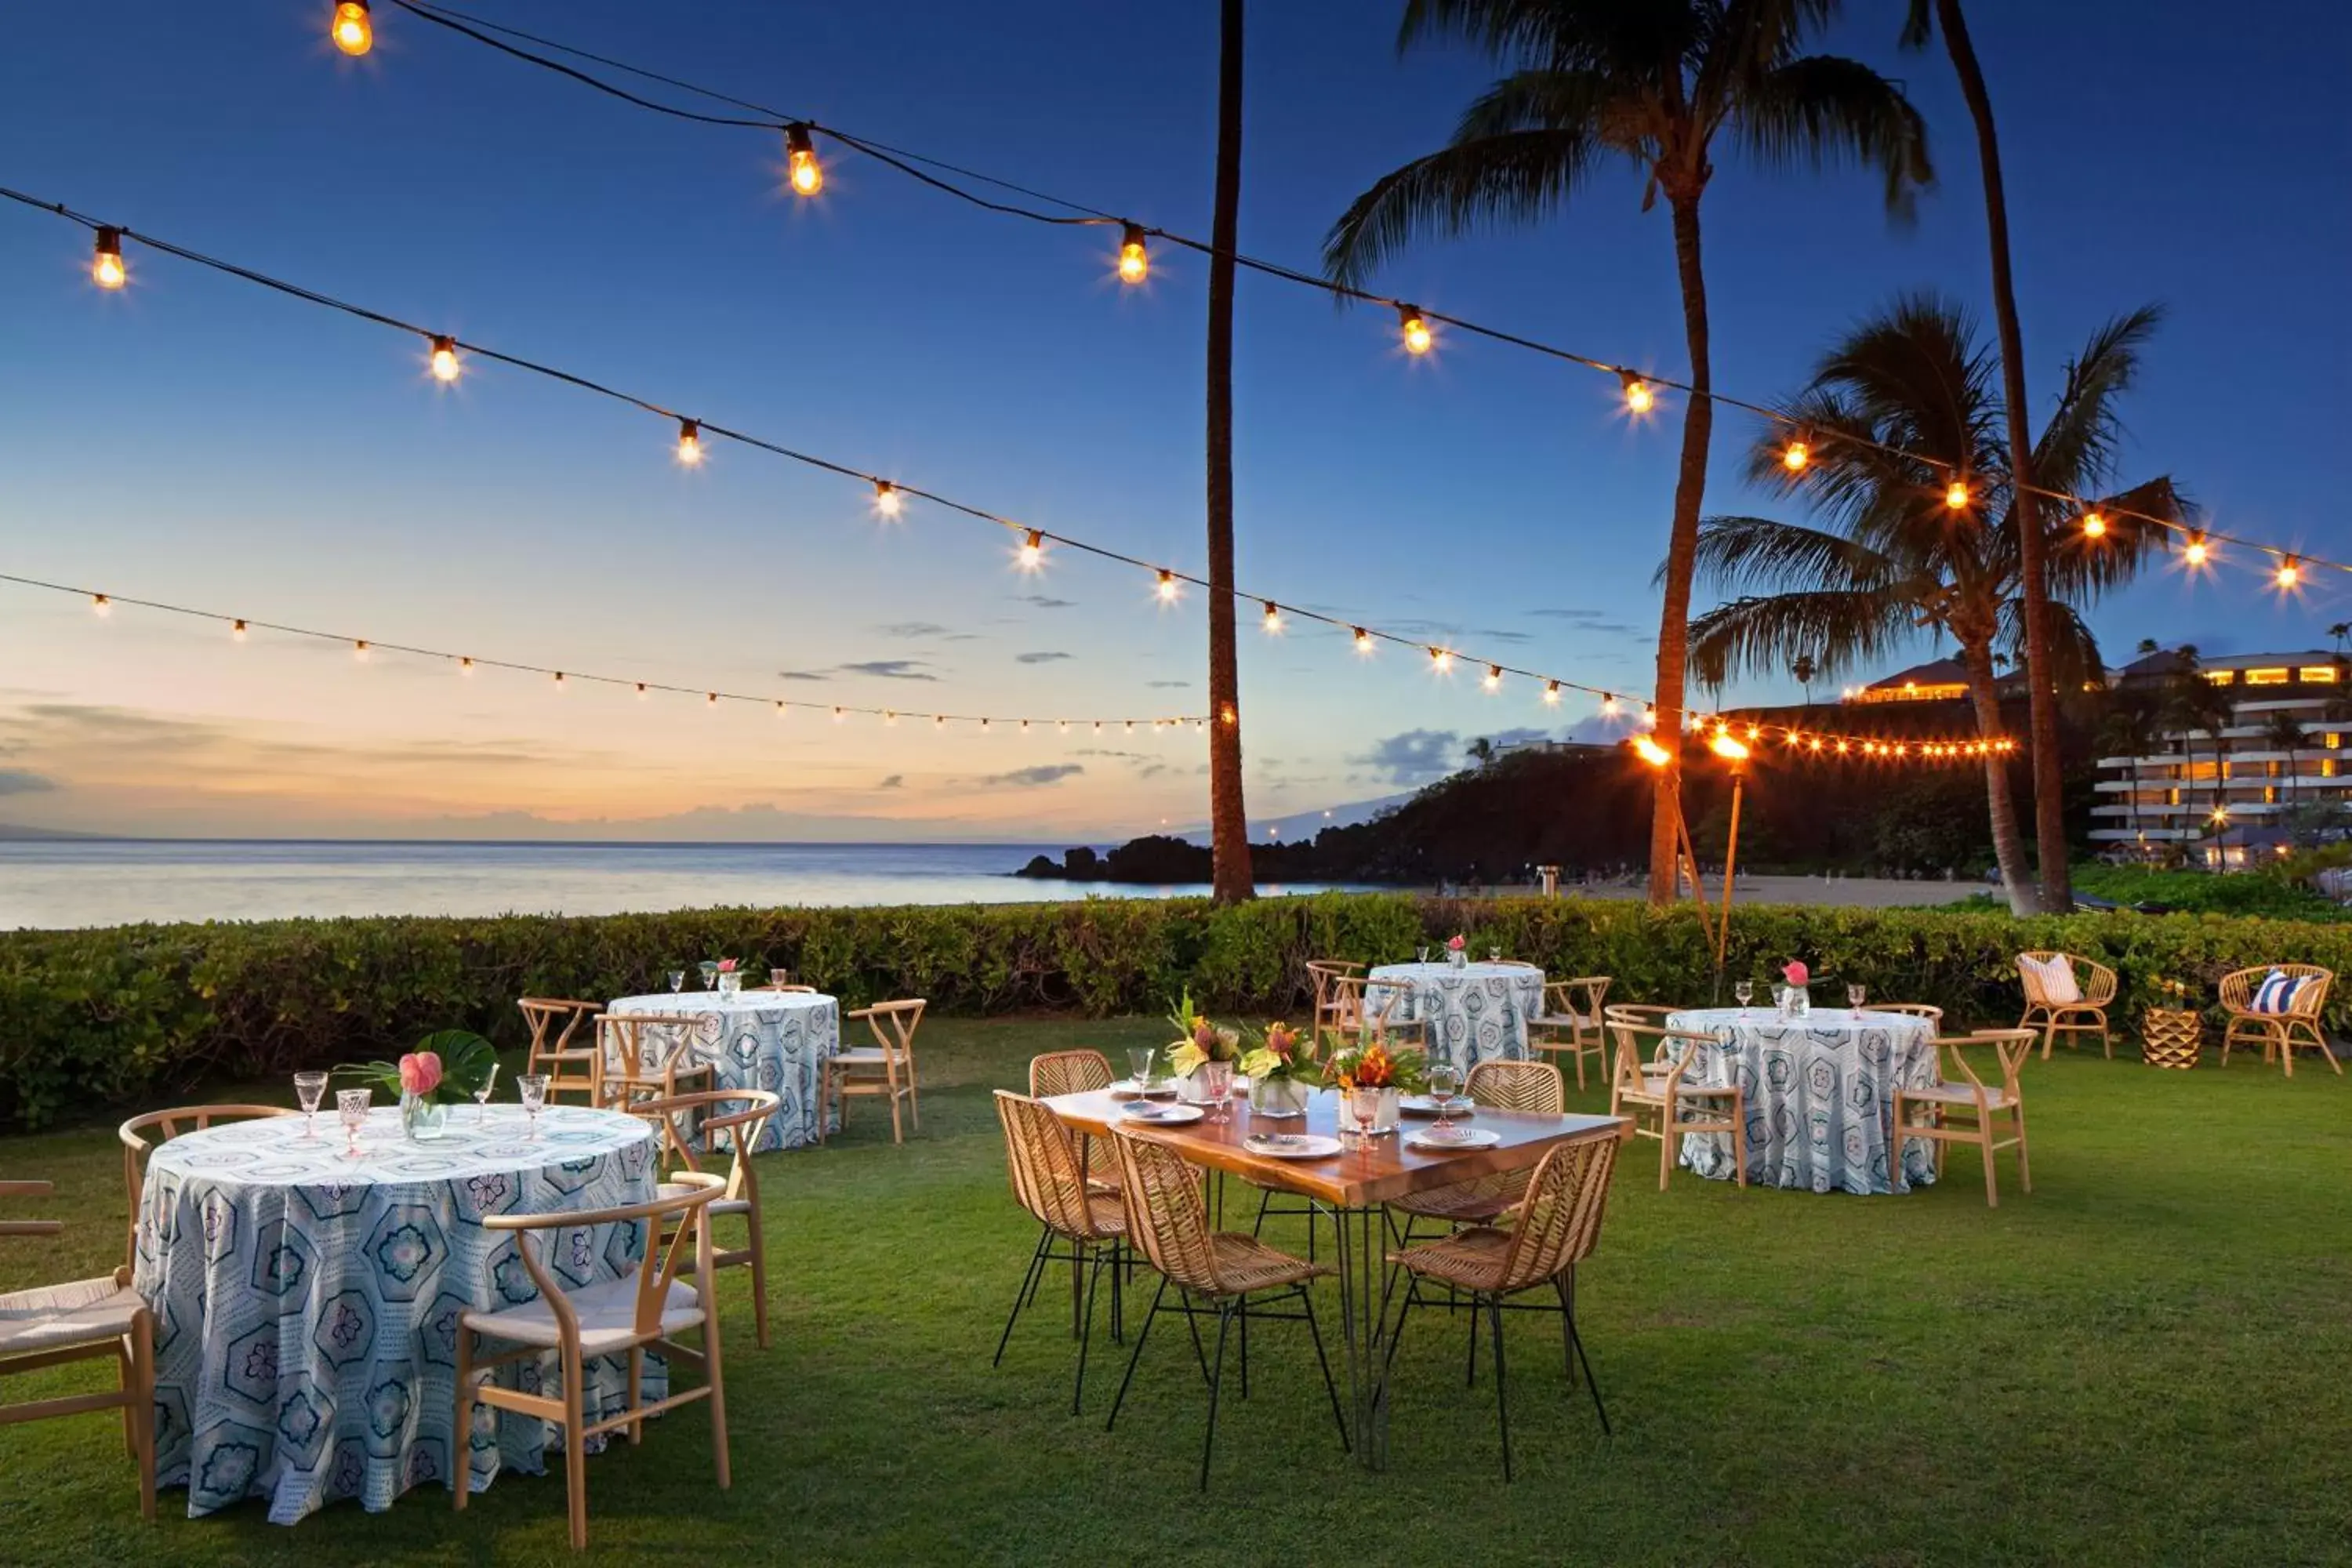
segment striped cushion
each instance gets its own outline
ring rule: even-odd
[[[2294,1012],[2298,996],[2309,981],[2308,977],[2291,977],[2274,968],[2255,989],[2249,1009],[2257,1014],[2283,1015]]]

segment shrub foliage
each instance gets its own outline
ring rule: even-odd
[[[663,971],[719,955],[782,968],[853,1005],[912,994],[955,1013],[1158,1013],[1182,985],[1210,1010],[1253,1021],[1304,1010],[1308,957],[1394,962],[1460,931],[1476,954],[1494,947],[1542,965],[1552,977],[1610,973],[1615,1000],[1705,1002],[1711,988],[1710,944],[1690,905],[1656,915],[1637,903],[1577,900],[1459,900],[1384,893],[1267,900],[1220,910],[1202,900],[1092,900],[1061,904],[853,909],[716,909],[604,917],[386,918],[0,932],[0,1124],[27,1125],[192,1089],[209,1079],[266,1078],[396,1051],[437,1028],[470,1028],[510,1047],[525,1037],[514,1000],[526,994],[608,999],[662,988]],[[2063,948],[2113,964],[2124,978],[2118,1020],[2126,1029],[2161,976],[2186,980],[2210,997],[2211,980],[2231,968],[2292,960],[2352,969],[2352,926],[2209,916],[2083,915],[2018,920],[1998,913],[1749,906],[1735,912],[1728,973],[1765,981],[1784,958],[1804,957],[1833,1003],[1843,982],[1862,982],[1874,998],[1937,1003],[1957,1022],[2007,1022],[2020,1005],[2011,955],[2024,948]]]

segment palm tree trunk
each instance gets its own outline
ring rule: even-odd
[[[1664,582],[1654,701],[1657,732],[1669,751],[1679,757],[1685,678],[1688,616],[1713,414],[1706,300],[1701,259],[1698,189],[1669,195],[1677,268],[1685,326],[1691,394],[1685,413],[1680,462]],[[1652,906],[1668,905],[1676,898],[1675,826],[1679,814],[1680,769],[1678,760],[1657,771],[1654,808],[1648,895]]]
[[[1222,0],[1217,145],[1208,304],[1206,451],[1210,733],[1213,898],[1219,904],[1244,901],[1255,897],[1243,784],[1238,696],[1234,548],[1232,353],[1242,126],[1244,0]]]
[[[1990,820],[1996,856],[2013,915],[2024,916],[2035,912],[2038,901],[2034,886],[2027,872],[2025,850],[2013,803],[2005,758],[1996,751],[1987,751],[1985,763]],[[2001,735],[2003,724],[1989,644],[1961,644],[1960,656],[1966,668],[1979,736],[1990,740]]]
[[[2012,508],[2019,528],[2026,647],[2030,744],[2042,910],[2060,914],[2072,909],[2059,745],[2057,706],[2052,674],[2052,630],[2039,498],[2032,490],[2032,451],[2021,334],[2011,271],[2005,192],[1991,104],[1958,0],[1937,0],[1937,19],[1975,126],[1987,214],[1994,311],[2000,349],[2011,475]]]

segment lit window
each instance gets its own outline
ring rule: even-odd
[[[2278,796],[2276,787],[2266,785],[2263,790],[2263,796],[2264,804],[2273,805],[2277,803]]]
[[[2340,673],[2336,666],[2303,666],[2297,672],[2300,679],[2306,683],[2333,684],[2339,680]]]
[[[2320,776],[2331,778],[2336,776],[2336,758],[2323,758],[2320,762]]]
[[[2340,732],[2326,732],[2324,737],[2324,744],[2328,749],[2338,749],[2340,742]]]
[[[2235,671],[2222,669],[2204,671],[2204,678],[2216,686],[2228,686],[2235,681]]]
[[[2276,685],[2288,683],[2291,679],[2291,671],[2284,668],[2266,668],[2244,671],[2246,684],[2252,685]]]

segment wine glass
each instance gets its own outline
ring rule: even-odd
[[[1861,984],[1850,984],[1845,988],[1850,1006],[1855,1018],[1859,1019],[1864,1005],[1866,995],[1865,987]]]
[[[1230,1099],[1232,1085],[1233,1064],[1227,1061],[1213,1060],[1202,1065],[1204,1092],[1208,1100],[1208,1120],[1222,1124],[1230,1119]]]
[[[1447,1062],[1431,1066],[1427,1075],[1429,1094],[1437,1110],[1439,1119],[1432,1135],[1440,1141],[1451,1141],[1456,1133],[1451,1120],[1452,1103],[1461,1085],[1462,1077],[1460,1069]]]
[[[707,991],[714,989],[719,966],[716,961],[703,961],[698,965],[702,980],[702,989]]]
[[[520,1100],[527,1113],[527,1140],[537,1140],[536,1119],[544,1105],[550,1078],[544,1074],[523,1074],[517,1080]]]
[[[1133,1086],[1139,1098],[1148,1098],[1157,1051],[1155,1047],[1131,1047],[1129,1051]]]
[[[1733,988],[1735,998],[1743,1016],[1748,1009],[1752,1000],[1754,993],[1754,984],[1752,980],[1743,979],[1735,984]]]
[[[1417,950],[1417,958],[1419,963],[1425,964],[1429,963],[1432,950],[1428,945],[1423,944]]]
[[[681,992],[687,973],[682,969],[668,971],[667,976],[670,990],[675,994]]]
[[[303,1137],[306,1142],[316,1140],[315,1117],[329,1081],[329,1074],[322,1071],[306,1071],[294,1074],[294,1082],[299,1100],[305,1118],[305,1130]]]
[[[1379,1116],[1381,1095],[1381,1089],[1359,1085],[1351,1090],[1349,1097],[1350,1113],[1357,1123],[1359,1145],[1368,1151],[1371,1147],[1372,1129]]]
[[[1498,947],[1491,947],[1489,951],[1489,962],[1499,964],[1503,959],[1502,950]]]
[[[362,1152],[357,1142],[359,1130],[368,1119],[373,1089],[363,1087],[337,1090],[337,1102],[340,1120],[347,1136],[347,1148],[344,1158],[358,1159]]]
[[[487,1120],[487,1107],[491,1098],[495,1084],[501,1065],[494,1061],[480,1089],[475,1091],[472,1097],[478,1104],[478,1124],[485,1123]]]

